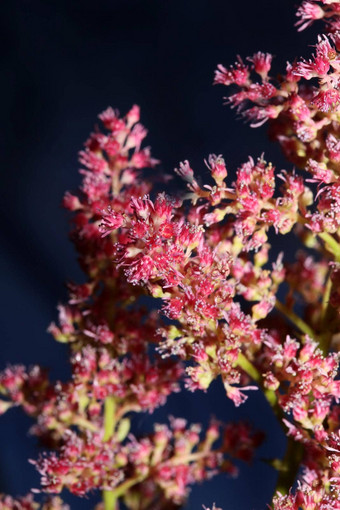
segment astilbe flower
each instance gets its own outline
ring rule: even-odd
[[[323,17],[328,20],[329,35],[319,36],[315,49],[315,53],[309,61],[301,60],[287,65],[286,74],[276,79],[270,77],[271,55],[259,53],[247,59],[251,64],[242,64],[244,80],[240,81],[234,73],[240,68],[240,61],[228,70],[220,65],[216,71],[215,84],[236,85],[240,90],[227,98],[227,102],[237,109],[255,127],[269,120],[271,136],[279,142],[287,158],[300,167],[305,167],[308,162],[313,161],[315,165],[326,165],[336,181],[338,172],[336,156],[329,148],[329,141],[337,139],[339,135],[337,118],[340,102],[339,79],[339,29],[338,22],[339,10],[338,1],[333,2],[320,2],[303,2],[297,13],[303,22],[301,29],[306,27],[315,19]],[[317,87],[305,83],[316,79]],[[260,82],[254,81],[253,74],[260,76]]]
[[[255,318],[261,318],[269,312],[273,305],[272,297],[273,287],[278,283],[272,281],[267,271],[262,271],[260,267],[253,268],[250,262],[246,265],[238,263],[233,267],[233,260],[229,252],[213,250],[204,238],[202,226],[175,219],[176,210],[166,198],[160,195],[153,204],[149,198],[137,202],[133,199],[134,211],[130,218],[126,216],[122,232],[123,243],[119,243],[116,248],[120,256],[119,265],[123,267],[128,280],[134,283],[147,284],[153,297],[163,297],[165,304],[163,310],[169,318],[177,320],[185,326],[183,332],[172,326],[164,327],[159,331],[167,338],[161,345],[160,349],[163,354],[177,354],[184,358],[193,357],[200,365],[198,371],[191,367],[187,370],[196,385],[202,388],[207,388],[212,379],[221,372],[226,377],[225,383],[230,395],[234,395],[229,383],[239,382],[239,373],[233,369],[239,352],[240,342],[256,342],[261,333],[256,327],[254,319],[247,317],[233,301],[238,280],[242,292],[250,300],[259,300],[261,305],[254,309]],[[219,321],[224,324],[226,320],[230,324],[228,330],[219,327]],[[237,280],[233,275],[233,270],[237,275]],[[238,393],[235,389],[235,401]]]
[[[179,391],[182,379],[189,390],[207,390],[214,379],[221,377],[227,395],[237,407],[247,399],[246,391],[261,389],[289,437],[284,459],[270,459],[279,474],[272,510],[340,509],[340,411],[337,405],[340,397],[339,365],[340,253],[340,144],[339,140],[340,72],[339,2],[330,0],[303,2],[298,11],[298,30],[305,29],[315,20],[324,19],[327,30],[318,37],[313,56],[287,65],[286,74],[274,80],[271,76],[272,55],[258,51],[244,62],[240,57],[230,69],[219,64],[214,83],[237,87],[226,101],[256,127],[268,121],[272,138],[279,142],[287,158],[306,174],[295,170],[278,170],[261,155],[257,160],[251,158],[239,167],[232,182],[223,155],[210,155],[206,161],[211,181],[201,186],[188,160],[180,163],[176,172],[186,181],[187,193],[179,200],[158,192],[143,172],[158,163],[142,145],[147,132],[139,122],[139,109],[135,105],[123,119],[110,107],[99,116],[106,130],[93,132],[80,155],[82,182],[79,194],[66,193],[63,205],[73,213],[72,237],[87,279],[84,284],[69,284],[69,301],[59,307],[59,321],[48,328],[56,340],[69,345],[72,375],[70,382],[51,382],[42,368],[9,367],[0,374],[1,413],[18,404],[37,421],[32,429],[51,450],[32,462],[41,474],[42,492],[59,493],[65,489],[81,497],[98,488],[103,491],[103,501],[96,509],[115,510],[120,498],[130,510],[173,509],[184,503],[191,484],[207,479],[220,470],[235,476],[235,459],[250,461],[263,436],[245,424],[209,425],[206,431],[181,419],[171,418],[168,425],[156,424],[152,433],[136,438],[131,431],[132,413],[150,412],[166,402],[168,396]],[[284,253],[274,255],[270,242],[273,235],[294,235],[303,248],[297,252],[295,261],[287,263]],[[66,508],[57,497],[40,506],[29,496],[18,501],[3,495],[4,508]],[[161,301],[160,313],[142,308],[140,298],[146,294]]]
[[[64,488],[81,497],[96,489],[104,492],[105,508],[113,508],[116,498],[123,497],[128,508],[134,509],[137,495],[145,502],[138,508],[179,506],[185,499],[190,485],[210,477],[220,469],[234,476],[237,470],[231,459],[239,457],[239,451],[248,451],[245,460],[249,461],[262,438],[246,427],[238,448],[231,448],[226,439],[215,448],[214,444],[220,436],[219,425],[212,423],[202,437],[199,426],[187,426],[185,420],[172,419],[169,426],[157,424],[153,435],[137,438],[130,434],[131,413],[150,411],[164,404],[170,394],[179,391],[184,368],[177,359],[163,359],[153,351],[161,337],[157,330],[164,327],[157,313],[151,312],[139,305],[138,301],[144,290],[135,285],[146,281],[159,270],[168,286],[182,281],[180,270],[203,239],[201,228],[183,221],[180,211],[173,219],[173,210],[181,205],[160,194],[154,203],[148,198],[138,198],[151,190],[151,183],[139,177],[142,168],[156,164],[148,149],[140,149],[146,131],[139,123],[139,109],[135,107],[122,119],[111,107],[99,116],[107,130],[106,134],[96,131],[85,144],[85,150],[80,153],[80,162],[87,168],[81,170],[83,180],[79,194],[66,193],[63,204],[74,213],[71,237],[78,251],[81,265],[88,278],[84,284],[69,283],[69,303],[58,305],[59,321],[50,325],[49,330],[56,340],[69,345],[72,377],[68,382],[52,382],[40,367],[9,366],[0,374],[1,412],[18,405],[37,421],[30,431],[39,436],[43,444],[55,450],[32,462],[41,474],[41,491],[49,493],[60,493]],[[29,495],[18,502],[7,497],[3,499],[7,505],[40,508]],[[64,508],[58,499],[54,498],[42,508]],[[202,275],[202,307],[210,287],[204,288],[204,279]],[[215,316],[213,306],[205,304],[206,316]],[[138,245],[132,250],[132,241]]]
[[[297,17],[300,18],[296,24],[299,27],[298,30],[301,31],[308,27],[316,20],[323,19],[327,20],[328,31],[336,31],[338,27],[338,18],[340,9],[337,0],[321,0],[319,1],[303,1],[301,6],[297,10]]]
[[[88,432],[83,439],[69,431],[65,437],[65,441],[58,456],[53,453],[47,456],[43,456],[35,463],[42,476],[42,489],[46,492],[59,493],[65,486],[75,495],[81,496],[93,489],[112,490],[123,493],[122,489],[126,483],[132,489],[126,499],[133,499],[135,493],[142,494],[145,507],[158,497],[180,504],[186,498],[188,485],[211,477],[220,465],[224,471],[234,474],[238,471],[226,456],[230,455],[248,461],[252,458],[254,449],[262,440],[261,435],[252,433],[249,427],[243,425],[243,432],[236,442],[231,441],[228,429],[224,432],[225,439],[219,448],[212,449],[212,446],[220,434],[218,425],[212,422],[204,438],[200,437],[201,427],[195,424],[188,427],[185,420],[172,418],[170,422],[171,428],[165,425],[156,424],[154,433],[139,440],[130,434],[123,445],[121,441],[128,432],[121,426],[116,437],[103,442],[100,434]]]

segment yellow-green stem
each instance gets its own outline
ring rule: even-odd
[[[332,287],[332,283],[331,274],[329,274],[327,280],[322,300],[321,317],[321,329],[323,330],[326,325],[326,318],[329,305],[330,296]]]
[[[174,457],[169,462],[172,466],[181,465],[184,463],[190,463],[208,456],[210,453],[209,449],[208,451],[201,451],[182,456]]]
[[[104,509],[107,510],[115,510],[116,508],[117,500],[118,498],[114,491],[104,490],[103,493],[103,497]]]
[[[113,495],[115,501],[117,501],[119,497],[123,496],[128,489],[144,480],[146,478],[147,474],[145,474],[145,475],[133,478],[128,479],[118,486],[112,491],[109,492],[109,494]],[[105,494],[106,490],[104,493]],[[105,509],[106,510],[106,506]]]
[[[320,322],[320,328],[321,332],[319,336],[319,347],[325,356],[328,352],[330,343],[332,336],[332,329],[329,324],[332,323],[332,317],[334,313],[334,309],[330,303],[330,298],[333,286],[333,284],[330,273],[328,277],[322,301],[321,313]]]
[[[301,462],[303,458],[303,445],[293,440],[292,438],[288,437],[287,444],[286,452],[284,458],[279,463],[278,469],[279,473],[278,479],[275,491],[277,491],[284,495],[288,494],[290,489],[293,485],[295,481]]]
[[[288,438],[286,453],[284,459],[278,462],[276,468],[279,472],[278,482],[276,489],[283,494],[287,494],[290,488],[293,484],[299,468],[303,453],[303,449],[301,444],[297,443],[290,438]],[[282,420],[282,411],[277,402],[277,398],[275,392],[271,390],[266,390],[263,386],[263,380],[260,373],[248,359],[241,353],[238,355],[237,365],[241,368],[256,382],[261,386],[267,399],[280,422],[280,425],[283,426]]]
[[[97,432],[98,430],[96,426],[88,420],[84,419],[86,418],[78,417],[75,424],[82,428],[84,428],[91,431],[92,432]]]
[[[340,260],[340,245],[331,234],[324,232],[323,233],[319,233],[318,235],[324,242],[328,251],[330,251],[334,256],[336,261],[339,262]]]
[[[315,339],[315,333],[313,329],[302,319],[291,310],[278,300],[276,300],[275,307],[293,323],[302,333],[306,334],[313,339],[314,337]]]
[[[115,401],[113,396],[110,396],[106,398],[104,405],[104,434],[103,441],[106,442],[110,440],[113,435],[115,426]]]
[[[115,401],[113,396],[108,396],[104,403],[104,434],[103,441],[105,442],[109,441],[112,437],[114,433],[115,427],[115,414],[116,408]],[[104,510],[115,510],[116,508],[117,498],[116,491],[104,490],[103,493]]]
[[[263,391],[264,395],[271,406],[271,407],[275,407],[277,403],[277,398],[275,392],[271,390],[264,388],[263,383],[263,379],[260,373],[252,363],[241,353],[239,353],[237,361],[237,365],[249,375],[253,380],[259,384]]]

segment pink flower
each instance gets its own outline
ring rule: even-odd
[[[232,66],[227,70],[223,65],[219,64],[218,69],[215,74],[214,84],[219,84],[228,85],[235,84],[239,86],[243,86],[248,84],[249,74],[249,68],[245,65],[240,57],[238,57],[238,61]]]
[[[102,238],[108,235],[113,231],[124,225],[124,217],[121,213],[117,213],[111,209],[110,205],[107,210],[108,211],[103,211],[102,222],[99,226],[99,230],[102,234]]]
[[[257,52],[251,57],[249,57],[246,59],[253,63],[255,72],[260,75],[263,81],[267,80],[268,72],[270,71],[272,59],[272,55],[268,53]]]
[[[324,16],[324,10],[320,6],[313,2],[308,1],[304,1],[298,9],[296,14],[300,19],[296,23],[297,28],[298,26],[298,31],[302,31],[310,26],[315,20],[320,19]]]
[[[333,88],[329,88],[331,89],[321,90],[313,97],[312,104],[316,106],[321,112],[335,112],[339,110],[340,102],[340,91]]]

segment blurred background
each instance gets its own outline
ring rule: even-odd
[[[298,34],[294,28],[296,0],[273,2],[266,0],[231,2],[227,0],[57,0],[13,0],[1,4],[1,87],[2,135],[0,139],[1,175],[1,279],[2,283],[0,369],[9,363],[40,364],[49,367],[53,379],[66,378],[67,348],[55,342],[46,332],[47,325],[56,318],[56,304],[66,299],[65,280],[83,280],[72,245],[68,240],[68,219],[60,204],[64,191],[75,190],[79,184],[77,154],[96,121],[97,114],[110,105],[124,113],[135,103],[141,106],[143,124],[149,129],[147,144],[151,145],[153,156],[163,161],[158,171],[171,173],[181,160],[188,159],[196,173],[209,177],[203,161],[211,153],[224,155],[230,175],[251,155],[257,157],[262,153],[279,168],[287,167],[278,148],[266,140],[266,126],[255,130],[235,119],[235,113],[223,105],[224,87],[212,87],[213,73],[217,63],[233,64],[237,54],[245,57],[259,50],[275,54],[274,71],[284,70],[286,61],[302,55],[308,55],[315,40],[315,32],[308,31]],[[156,418],[159,422],[171,414],[206,423],[211,415],[223,420],[245,419],[267,432],[267,439],[252,466],[240,466],[240,478],[231,481],[222,476],[192,490],[186,509],[199,509],[214,502],[225,510],[263,510],[270,499],[276,483],[275,472],[261,459],[283,455],[285,442],[279,427],[261,396],[252,392],[246,404],[237,410],[227,399],[218,381],[207,394],[182,393],[157,412]],[[26,459],[36,458],[38,451],[36,441],[26,433],[31,423],[18,409],[5,414],[0,421],[0,490],[17,496],[39,486],[39,477]],[[65,497],[74,509],[92,508],[94,499],[81,500]],[[149,427],[150,417],[140,417],[139,430]]]

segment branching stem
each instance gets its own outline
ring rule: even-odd
[[[276,300],[275,306],[277,310],[278,310],[287,318],[303,333],[307,335],[311,338],[314,339],[315,337],[315,333],[313,329],[302,319],[291,310],[278,300]]]
[[[332,235],[326,232],[323,232],[318,234],[319,238],[321,238],[324,242],[328,251],[332,253],[334,257],[336,262],[340,262],[340,245]]]
[[[287,448],[284,459],[278,462],[276,468],[278,470],[279,474],[276,490],[281,492],[281,494],[287,494],[294,482],[299,468],[303,453],[303,448],[301,444],[297,443],[290,438],[288,438]],[[241,368],[262,388],[265,396],[272,408],[279,421],[280,425],[284,428],[282,421],[283,414],[281,409],[278,404],[276,395],[274,391],[265,389],[263,386],[263,380],[261,374],[247,358],[241,353],[239,355],[237,364]]]
[[[108,396],[105,401],[104,406],[104,436],[103,441],[106,442],[110,440],[113,435],[115,426],[115,401],[113,396]]]
[[[278,482],[277,480],[276,491],[277,491],[284,495],[288,494],[295,481],[302,460],[303,454],[303,445],[299,443],[288,437],[287,444],[286,452],[284,458],[280,461],[278,469],[279,471]]]
[[[105,442],[109,441],[112,437],[114,433],[115,427],[115,412],[116,408],[115,401],[113,396],[108,396],[105,401],[104,406],[104,434],[103,441]],[[104,510],[115,510],[116,508],[118,496],[117,495],[117,489],[112,491],[108,490],[103,490],[103,494]]]
[[[237,365],[253,379],[262,389],[265,397],[269,403],[271,407],[275,407],[277,403],[277,398],[275,392],[271,390],[264,388],[263,384],[263,380],[262,376],[255,366],[241,353],[239,353],[237,361]]]

